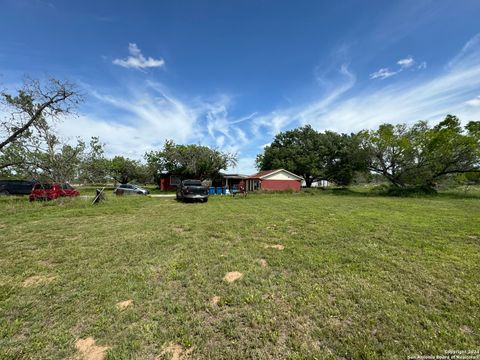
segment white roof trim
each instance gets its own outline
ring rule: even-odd
[[[264,179],[269,177],[282,171],[287,173],[299,179],[299,180],[303,180],[303,178],[302,177],[295,174],[284,169],[279,169],[264,175],[260,177],[260,179]]]

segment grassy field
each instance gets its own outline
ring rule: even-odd
[[[163,358],[222,359],[260,358],[291,359],[405,359],[409,356],[444,354],[445,349],[480,350],[480,197],[463,198],[462,193],[422,198],[391,198],[333,191],[314,194],[260,195],[243,198],[212,197],[207,204],[183,204],[167,198],[129,197],[115,198],[110,195],[104,203],[92,207],[87,199],[31,204],[23,199],[0,199],[0,359],[81,358],[95,355],[109,359],[159,359]],[[223,278],[228,272],[240,272],[242,277],[230,283]]]

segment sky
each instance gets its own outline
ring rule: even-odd
[[[248,174],[255,173],[255,158],[278,132],[309,124],[319,131],[330,130],[347,133],[376,128],[383,123],[412,123],[421,120],[437,123],[448,114],[455,114],[464,122],[480,119],[480,0],[336,1],[231,0],[215,1],[0,0],[0,87],[12,92],[21,86],[25,76],[38,79],[53,77],[74,82],[84,95],[84,102],[77,108],[77,115],[55,125],[59,134],[69,141],[99,136],[109,157],[120,155],[141,160],[147,151],[160,149],[167,138],[182,144],[195,143],[238,154],[238,165],[227,171]]]

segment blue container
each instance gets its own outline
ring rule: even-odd
[[[216,190],[216,194],[222,194],[223,192],[223,188],[221,187],[217,187]]]
[[[215,187],[209,187],[209,193],[210,195],[215,194]]]

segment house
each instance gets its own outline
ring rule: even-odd
[[[300,191],[301,187],[302,177],[292,173],[284,169],[277,169],[275,170],[266,170],[250,176],[245,179],[246,190],[248,191],[263,190],[278,191],[291,189],[295,191]]]
[[[232,189],[233,188],[237,188],[245,185],[244,183],[245,179],[249,176],[245,175],[239,174],[228,174],[220,172],[218,178],[216,179],[212,182],[212,186],[221,187]]]
[[[220,173],[218,177],[212,181],[212,186],[219,187],[230,188],[228,189],[243,187],[248,191],[263,190],[278,191],[291,189],[295,191],[300,191],[301,187],[302,177],[292,173],[284,169],[277,169],[275,170],[271,170],[263,171],[253,175],[249,176],[238,174],[230,174]],[[168,173],[165,173],[160,175],[159,184],[160,190],[174,190],[181,184],[181,178],[180,176]]]
[[[244,186],[244,181],[247,177],[246,175],[236,174],[231,174],[219,173],[218,177],[212,181],[211,180],[211,185],[215,187],[233,188],[234,187]],[[159,185],[160,190],[174,190],[180,185],[182,178],[178,175],[167,173],[160,174]]]

